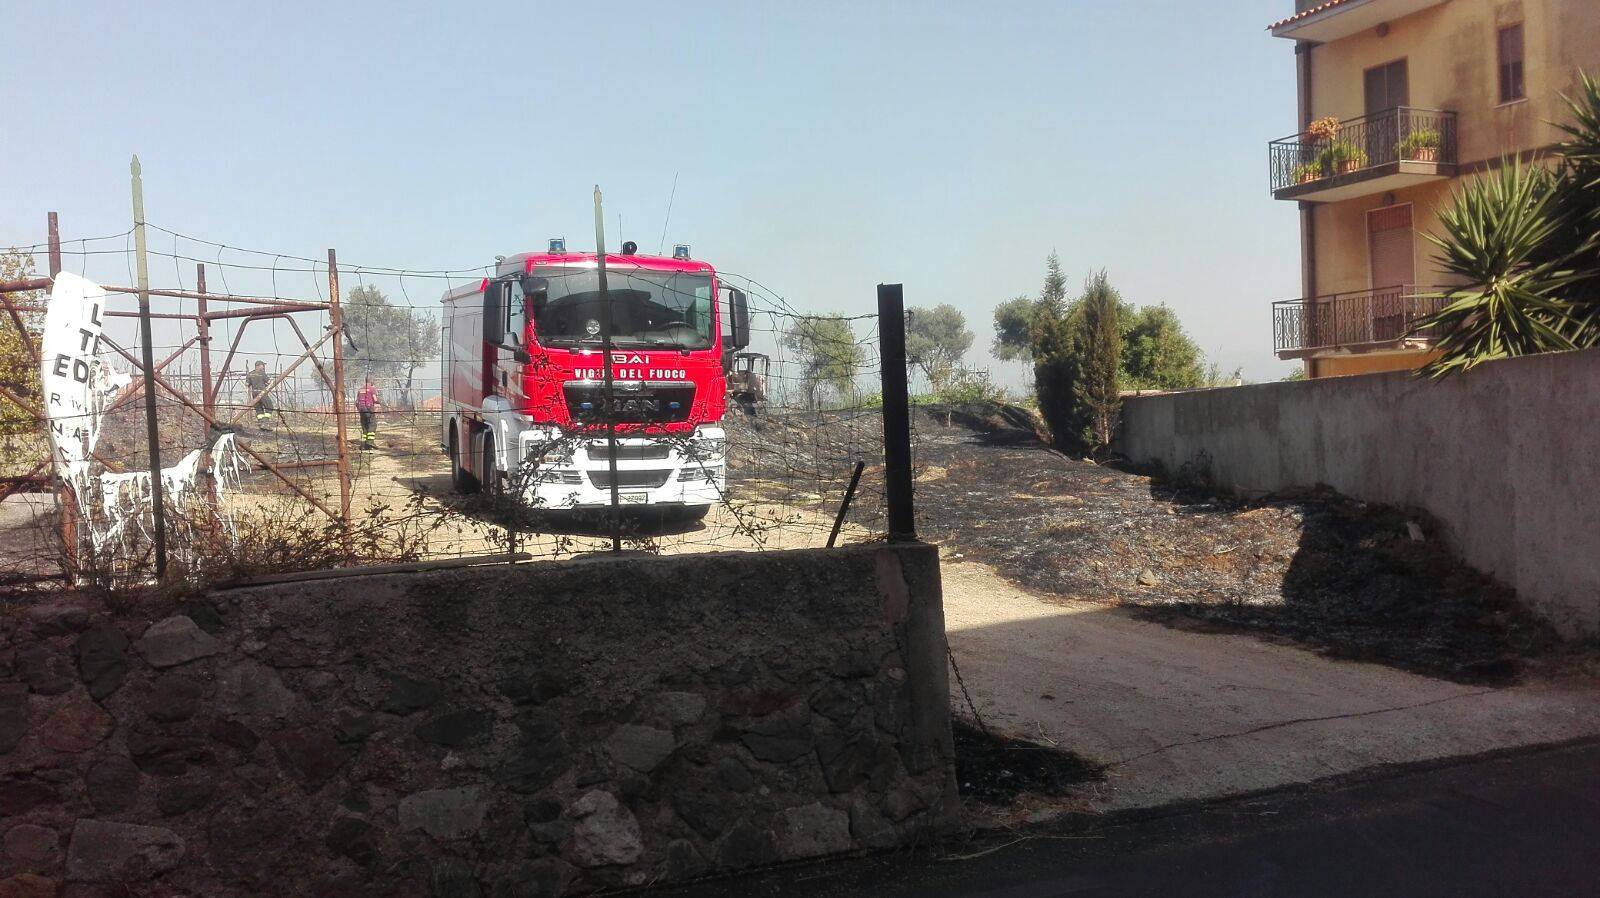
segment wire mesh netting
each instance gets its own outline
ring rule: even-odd
[[[463,370],[483,374],[453,351],[442,295],[467,292],[495,274],[495,265],[423,271],[345,263],[227,246],[150,224],[152,346],[167,557],[181,575],[216,581],[336,566],[504,554],[545,559],[620,546],[661,553],[811,547],[879,539],[886,528],[877,315],[805,314],[760,282],[736,272],[717,271],[720,290],[702,291],[678,308],[656,300],[649,334],[680,332],[667,350],[691,361],[701,349],[716,355],[715,377],[690,380],[681,413],[661,389],[648,399],[654,416],[668,403],[685,427],[665,426],[666,418],[626,418],[628,377],[614,376],[612,404],[584,414],[569,382],[537,395],[510,395],[511,411],[532,429],[507,435],[488,422],[489,443],[500,436],[492,477],[479,476],[485,439],[464,420],[483,418],[458,395]],[[59,243],[61,267],[108,290],[97,364],[97,430],[88,479],[68,489],[50,452],[35,360],[48,296],[46,243],[14,250],[0,333],[11,334],[0,423],[0,564],[11,586],[68,579],[148,583],[154,564],[151,463],[148,439],[130,233]],[[643,340],[618,297],[641,291],[624,267],[608,299],[621,337]],[[725,346],[730,296],[741,291],[749,308],[748,347]],[[583,323],[537,318],[531,330],[536,352]],[[339,289],[344,339],[336,338],[329,299]],[[846,514],[839,514],[858,462],[863,467]],[[551,414],[541,403],[562,403],[570,415]]]

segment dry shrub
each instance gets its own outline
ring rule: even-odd
[[[190,591],[218,584],[289,572],[415,561],[427,556],[430,535],[460,515],[425,503],[422,496],[413,496],[398,507],[375,500],[352,517],[349,527],[293,496],[283,496],[224,521],[204,501],[195,501],[167,510],[168,569],[165,590]],[[155,580],[155,558],[149,538],[142,527],[98,552],[84,545],[74,568],[77,583],[114,601],[119,595],[130,598],[148,592]]]
[[[401,563],[419,560],[426,556],[430,536],[453,517],[450,511],[425,505],[420,496],[413,496],[398,508],[375,499],[358,514],[354,514],[348,527],[315,508],[286,497],[274,508],[261,509],[232,522],[231,528],[220,526],[208,530],[206,541],[186,553],[182,578],[198,583],[222,583],[287,572],[317,570],[353,565]]]

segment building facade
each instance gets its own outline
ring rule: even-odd
[[[1580,68],[1600,75],[1600,0],[1296,0],[1296,14],[1269,27],[1272,35],[1295,41],[1300,132],[1268,144],[1273,197],[1300,204],[1303,296],[1273,305],[1274,344],[1280,359],[1303,359],[1310,378],[1413,368],[1431,358],[1431,338],[1413,328],[1416,321],[1442,305],[1437,295],[1450,284],[1436,262],[1437,249],[1424,235],[1438,233],[1438,209],[1449,201],[1456,180],[1498,166],[1504,158],[1536,159],[1548,153],[1563,135],[1553,123],[1569,117],[1561,95],[1575,96]]]

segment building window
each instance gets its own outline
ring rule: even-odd
[[[1499,103],[1506,103],[1525,98],[1524,67],[1524,49],[1523,26],[1519,24],[1499,29],[1497,36],[1499,91]]]
[[[1402,59],[1364,70],[1364,111],[1367,116],[1373,116],[1384,111],[1409,106],[1407,59]]]

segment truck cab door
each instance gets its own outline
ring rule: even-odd
[[[497,395],[514,404],[520,401],[522,390],[520,374],[523,364],[531,359],[525,346],[524,307],[521,285],[517,279],[489,280],[483,301],[483,396]]]
[[[531,361],[527,339],[526,318],[527,302],[520,279],[514,278],[504,281],[504,317],[505,323],[499,356],[499,394],[503,396],[516,408],[522,408],[524,396],[522,373],[526,364]]]

